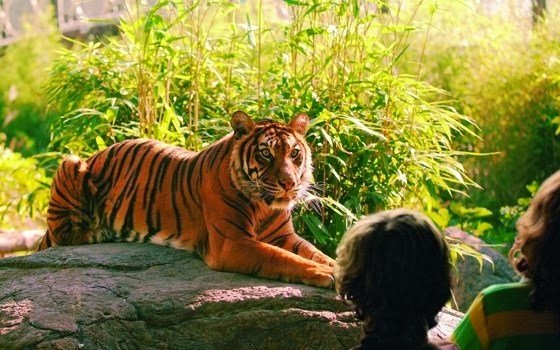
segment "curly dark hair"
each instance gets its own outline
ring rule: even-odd
[[[337,292],[355,306],[357,316],[364,321],[364,330],[366,338],[375,339],[375,343],[384,347],[404,349],[421,347],[427,344],[427,330],[437,325],[436,316],[451,296],[451,269],[448,247],[442,234],[427,217],[415,211],[406,209],[398,209],[378,213],[362,219],[346,232],[337,249],[337,266],[335,276]]]
[[[516,225],[518,233],[509,254],[510,263],[515,267],[518,272],[528,278],[532,284],[531,305],[536,310],[548,310],[554,312],[560,321],[560,170],[545,180],[534,197],[525,213],[521,216]]]

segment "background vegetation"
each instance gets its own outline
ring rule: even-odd
[[[26,155],[42,153],[27,172],[40,174],[31,188],[20,188],[17,195],[0,198],[0,207],[36,209],[31,216],[39,219],[48,195],[48,180],[63,152],[86,156],[124,138],[145,136],[199,150],[230,131],[229,119],[232,112],[241,108],[258,119],[264,117],[287,121],[297,112],[305,111],[314,118],[307,138],[314,150],[316,199],[295,212],[297,229],[332,254],[341,234],[358,217],[384,208],[411,206],[423,209],[441,226],[458,225],[494,243],[509,242],[513,236],[515,219],[525,209],[535,185],[558,168],[558,81],[558,16],[550,16],[535,26],[522,20],[504,21],[475,2],[401,1],[256,1],[238,4],[227,1],[192,1],[168,0],[149,8],[137,1],[120,25],[120,35],[61,49],[58,41],[31,37],[20,41],[0,56],[0,68],[4,62],[25,62],[21,73],[38,92],[30,115],[20,120],[36,120],[35,136],[10,121],[5,105],[17,111],[10,94],[15,81],[24,81],[18,76],[0,86],[0,108],[9,147]],[[17,47],[34,46],[33,39],[48,47],[41,50],[57,54],[34,56]],[[44,86],[43,75],[32,68],[49,66],[48,80]],[[29,202],[29,190],[36,194]],[[455,245],[458,252],[470,253]],[[491,153],[482,157],[474,154]]]
[[[530,14],[531,2],[503,1],[508,5],[497,9],[478,1],[467,7],[458,2],[449,2],[438,10],[448,15],[434,16],[433,25],[427,44],[414,50],[422,50],[423,56],[421,77],[448,92],[454,106],[459,112],[472,116],[480,128],[480,139],[457,139],[455,144],[459,149],[489,154],[483,157],[471,157],[463,163],[471,176],[481,187],[469,190],[469,197],[460,199],[463,205],[472,209],[469,215],[461,214],[458,206],[450,207],[456,221],[462,221],[467,227],[471,218],[482,229],[473,231],[483,236],[487,242],[511,244],[515,230],[514,225],[517,218],[525,209],[541,181],[560,168],[560,140],[558,136],[560,116],[560,27],[558,2],[549,1],[548,13],[535,21]],[[461,16],[451,16],[461,10]]]

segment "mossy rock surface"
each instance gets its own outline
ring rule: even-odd
[[[215,272],[209,269],[201,259],[187,252],[150,244],[119,244],[115,243],[49,249],[29,256],[0,259],[0,349],[287,349],[346,349],[357,343],[361,335],[361,326],[348,306],[336,298],[334,291],[306,286],[261,279],[234,273]],[[461,315],[448,310],[441,313],[440,325],[431,332],[431,338],[445,338],[452,330]]]

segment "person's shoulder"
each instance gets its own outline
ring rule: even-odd
[[[485,314],[493,314],[499,312],[528,309],[530,306],[530,294],[532,287],[529,282],[519,282],[517,283],[512,283],[493,285],[484,289],[480,294],[478,298],[479,302],[482,302]]]
[[[517,282],[513,283],[509,283],[492,285],[482,290],[480,294],[484,296],[496,295],[497,296],[507,295],[514,294],[526,294],[531,290],[531,286],[529,282]]]

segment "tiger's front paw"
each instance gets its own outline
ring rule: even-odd
[[[328,256],[324,254],[319,252],[319,253],[313,255],[311,259],[311,260],[316,262],[322,265],[324,265],[335,268],[336,262],[336,261]]]
[[[308,285],[332,289],[334,288],[334,268],[330,266],[325,265],[321,265],[312,268],[308,270],[309,276],[303,279],[302,282]]]

